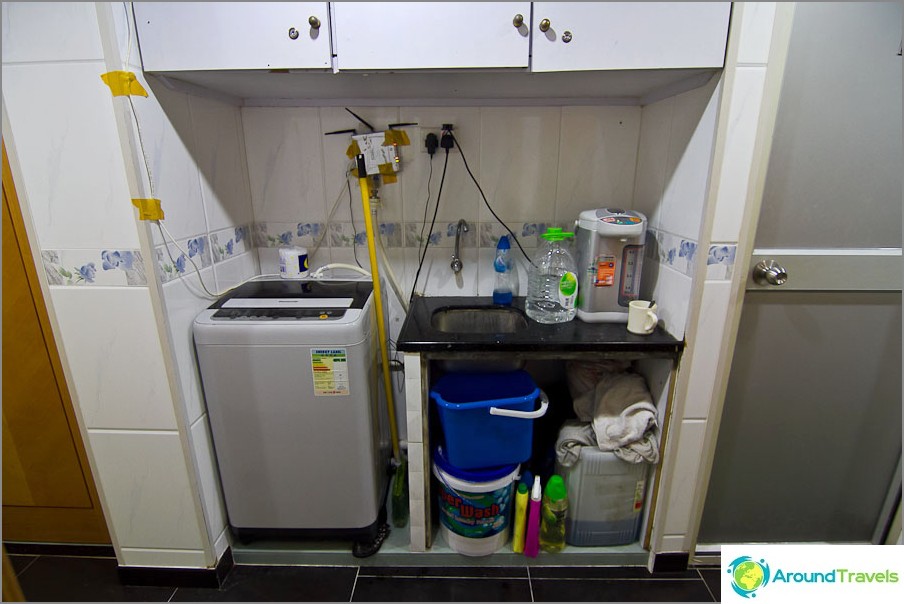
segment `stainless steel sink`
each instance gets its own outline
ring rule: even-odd
[[[518,309],[502,307],[486,306],[484,307],[456,307],[436,309],[431,318],[431,324],[433,328],[446,333],[487,333],[491,334],[508,333],[514,333],[529,326],[525,316]]]

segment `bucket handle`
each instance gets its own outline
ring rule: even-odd
[[[540,393],[541,404],[540,408],[534,411],[528,412],[495,407],[490,407],[489,411],[491,415],[528,419],[535,419],[544,416],[548,410],[549,401],[546,393],[541,390]]]

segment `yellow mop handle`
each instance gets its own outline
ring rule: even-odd
[[[367,241],[374,292],[376,315],[382,362],[382,373],[389,417],[389,424],[394,458],[401,462],[391,377],[384,320],[381,289],[373,226],[371,215],[369,197],[369,189],[363,155],[358,155],[358,168],[359,182],[364,214]]]

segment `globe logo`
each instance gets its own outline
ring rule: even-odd
[[[741,556],[732,561],[727,568],[727,572],[731,577],[731,586],[737,594],[745,598],[751,598],[756,597],[755,592],[769,583],[770,575],[769,565],[762,559],[758,562],[747,556]]]

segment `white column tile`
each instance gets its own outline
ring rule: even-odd
[[[208,568],[211,564],[203,550],[177,549],[157,549],[122,547],[120,553],[122,566],[186,568]]]
[[[99,33],[95,4],[90,2],[3,2],[2,7],[2,63],[51,61],[102,60],[104,55]]]
[[[669,492],[663,494],[666,499],[664,530],[666,534],[686,534],[689,528],[690,518],[696,494],[696,483],[703,451],[706,421],[698,420],[685,420],[681,423],[676,452],[676,457]]]
[[[686,535],[664,535],[660,541],[659,547],[655,548],[655,551],[660,553],[669,552],[684,552],[688,551],[686,543]]]
[[[714,382],[718,375],[719,363],[722,356],[721,346],[725,329],[725,324],[728,319],[728,310],[732,287],[731,282],[705,282],[700,308],[696,311],[699,317],[697,332],[693,340],[688,345],[693,351],[692,363],[687,369],[690,373],[684,415],[684,419],[707,419],[713,404]]]
[[[4,65],[2,70],[3,98],[10,120],[14,147],[7,149],[18,157],[23,182],[16,182],[21,203],[28,203],[41,249],[96,249],[100,247],[135,249],[139,247],[136,224],[113,112],[113,99],[109,89],[99,78],[107,69],[102,61],[82,63]]]
[[[216,540],[226,527],[227,523],[225,508],[219,482],[219,474],[207,417],[206,415],[194,422],[191,428],[191,444],[197,468],[208,534],[211,541]]]
[[[197,273],[193,273],[173,280],[162,286],[163,296],[172,344],[175,354],[174,359],[186,408],[188,422],[193,423],[204,413],[206,408],[203,397],[194,349],[192,328],[194,320],[199,313],[210,305],[211,301],[199,295],[202,291]],[[213,288],[215,281],[212,267],[202,269],[200,274],[208,288]]]
[[[88,438],[98,472],[96,478],[102,487],[116,540],[121,548],[172,549],[203,549],[204,530],[198,523],[194,499],[179,435],[175,432],[99,431],[89,430]]]
[[[732,90],[721,175],[717,175],[719,182],[716,211],[710,239],[716,241],[737,241],[742,227],[743,212],[746,202],[748,185],[765,78],[765,67],[740,67],[736,70],[734,86]]]
[[[740,30],[740,41],[737,62],[744,64],[756,63],[761,64],[767,64],[771,42],[772,32],[776,8],[776,2],[743,2],[743,17]]]
[[[175,413],[155,318],[148,289],[140,287],[117,288],[97,287],[52,287],[51,298],[60,329],[60,345],[71,370],[72,385],[87,428],[176,429]]]

